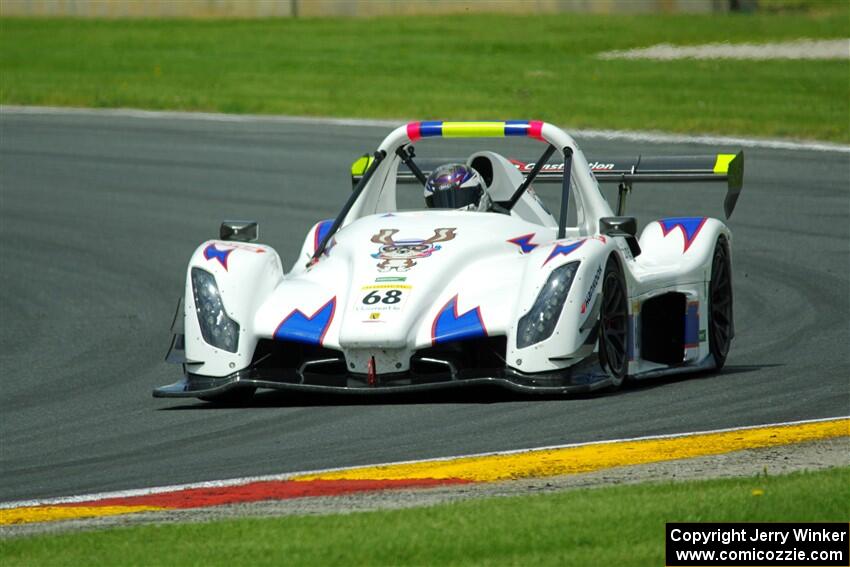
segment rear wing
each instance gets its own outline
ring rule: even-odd
[[[634,183],[651,182],[657,183],[680,182],[727,182],[727,192],[724,202],[724,211],[727,218],[731,216],[743,185],[744,157],[742,150],[735,154],[714,154],[695,156],[657,157],[643,156],[595,160],[588,161],[590,168],[599,183],[619,183],[618,215],[624,215],[626,198]],[[563,178],[564,163],[550,162],[543,165],[534,180],[538,183],[560,183]],[[442,164],[464,160],[456,158],[416,159],[417,164],[425,176]],[[373,160],[372,156],[364,156],[353,162],[351,170],[353,185],[358,182]],[[399,168],[397,181],[401,183],[419,183],[418,179],[411,170]],[[509,159],[524,176],[530,174],[535,166],[535,162]]]

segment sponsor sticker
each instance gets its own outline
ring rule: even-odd
[[[384,323],[387,321],[381,320],[381,312],[371,312],[366,319],[361,320],[362,323]]]
[[[613,170],[616,165],[613,163],[606,163],[593,161],[588,163],[588,165],[592,171],[606,171]],[[535,166],[535,162],[523,162],[516,160],[512,160],[513,164],[522,172],[529,172],[533,170]],[[542,166],[541,171],[548,172],[558,172],[563,171],[564,163],[547,163]]]
[[[361,286],[359,295],[354,302],[354,310],[370,312],[368,321],[379,321],[382,313],[396,312],[402,310],[414,286],[401,283],[381,283]]]
[[[585,313],[588,305],[592,299],[594,291],[595,291],[600,280],[600,277],[602,273],[602,266],[600,265],[597,270],[595,274],[591,284],[585,297],[581,307],[581,313]]]

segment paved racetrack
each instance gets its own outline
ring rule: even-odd
[[[253,407],[221,409],[196,401],[152,399],[151,388],[178,379],[178,368],[163,363],[176,299],[182,293],[185,265],[196,244],[216,235],[221,218],[259,219],[262,240],[276,247],[290,266],[311,223],[335,215],[350,189],[346,171],[353,157],[376,147],[387,128],[258,121],[231,122],[75,115],[23,115],[5,112],[0,120],[0,501],[5,501],[341,466],[835,416],[850,414],[850,282],[850,153],[747,149],[746,184],[733,219],[737,338],[723,374],[647,382],[616,394],[560,399],[530,399],[489,389],[386,398],[324,397],[273,393],[260,395]],[[630,211],[643,219],[688,213],[722,214],[722,187],[637,187]],[[607,155],[701,153],[703,146],[589,140],[582,144],[589,158]]]

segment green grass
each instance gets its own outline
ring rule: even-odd
[[[82,20],[0,19],[0,102],[10,104],[122,107],[330,116],[441,119],[536,118],[571,127],[617,128],[810,138],[850,143],[850,64],[846,61],[676,61],[601,61],[594,56],[601,51],[647,46],[658,43],[755,42],[800,38],[850,37],[850,4],[825,12],[755,15],[709,15],[595,16],[591,15],[426,17],[416,18],[261,20]]]
[[[840,11],[842,7],[846,7],[842,0],[758,0],[758,10],[762,12],[773,13],[793,12],[802,13],[826,13]]]
[[[0,541],[0,563],[6,567],[21,565],[195,565],[212,566],[253,565],[541,565],[663,565],[665,522],[750,521],[791,522],[842,521],[850,520],[850,468],[772,477],[626,486],[519,497],[475,500],[424,508],[339,515],[249,519],[201,524],[148,526]]]

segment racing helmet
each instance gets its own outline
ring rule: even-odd
[[[439,166],[429,175],[425,183],[424,194],[426,205],[430,208],[439,208],[472,210],[477,209],[480,200],[485,191],[483,179],[475,169],[460,163],[453,163]]]

